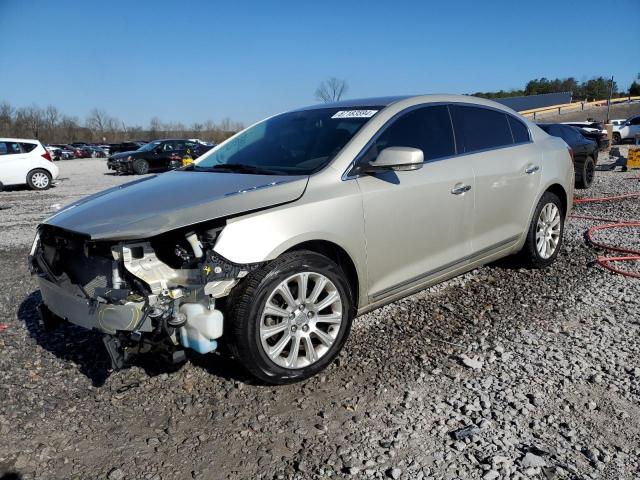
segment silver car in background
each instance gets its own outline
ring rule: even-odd
[[[377,98],[314,106],[276,115],[249,127],[199,158],[194,165],[116,187],[69,205],[39,226],[29,260],[41,288],[43,320],[50,326],[62,320],[101,331],[115,367],[123,366],[136,351],[157,350],[180,360],[187,349],[207,354],[224,341],[236,359],[264,383],[285,383],[307,378],[327,366],[342,348],[356,316],[497,259],[514,254],[530,267],[543,268],[553,262],[561,248],[565,218],[572,207],[574,172],[567,145],[501,104],[468,96],[428,95],[409,97]]]

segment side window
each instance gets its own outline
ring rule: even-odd
[[[32,151],[32,150],[36,148],[36,144],[30,143],[20,143],[20,147],[21,147],[23,153],[27,153]]]
[[[640,116],[634,118],[632,118],[630,122],[631,125],[640,125]]]
[[[398,119],[379,136],[366,156],[366,160],[372,160],[384,149],[390,147],[409,147],[421,149],[424,154],[425,161],[451,156],[455,154],[454,138],[447,106],[439,105],[415,109],[405,114]]]
[[[4,155],[8,154],[8,151],[7,146],[5,142],[0,142],[0,155]]]
[[[461,152],[468,153],[486,149],[502,147],[513,144],[513,140],[507,119],[507,115],[503,112],[493,110],[486,108],[456,105],[452,106],[452,113],[456,137],[463,150]]]
[[[18,154],[22,153],[20,147],[19,143],[15,142],[4,142],[5,147],[6,149],[6,153],[4,154]]]
[[[513,139],[516,144],[530,141],[529,133],[528,129],[524,123],[518,120],[510,115],[507,115],[508,122],[512,133]]]
[[[162,147],[162,149],[164,152],[168,152],[174,150],[174,142],[170,141],[171,142],[165,142]]]

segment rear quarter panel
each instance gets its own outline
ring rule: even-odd
[[[531,207],[529,215],[530,222],[537,204],[542,196],[548,189],[554,185],[560,185],[564,190],[566,194],[567,204],[567,209],[565,216],[569,214],[573,205],[574,186],[575,176],[573,163],[567,145],[562,139],[551,136],[539,129],[541,134],[535,140],[540,149],[542,154],[541,177],[540,189],[536,200]]]

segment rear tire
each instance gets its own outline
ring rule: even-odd
[[[135,159],[132,166],[134,172],[139,175],[143,175],[149,173],[149,165],[147,161],[143,159]]]
[[[593,182],[595,175],[595,160],[591,157],[587,157],[582,165],[577,166],[576,170],[575,183],[576,188],[583,189],[589,188]]]
[[[562,246],[564,230],[565,213],[561,202],[557,195],[551,192],[545,192],[537,205],[529,227],[525,243],[520,253],[523,261],[527,266],[537,269],[544,268],[554,262]]]
[[[27,178],[27,183],[30,188],[34,190],[45,190],[50,188],[51,184],[52,178],[51,174],[47,171],[43,169],[34,169],[28,173]]]
[[[240,363],[254,376],[267,384],[284,384],[303,380],[316,374],[329,365],[341,350],[349,334],[353,315],[353,294],[342,269],[334,262],[320,254],[309,251],[293,251],[285,254],[261,268],[252,272],[235,287],[227,301],[228,308],[225,323],[225,329],[231,352]],[[322,308],[322,302],[332,302]]]
[[[621,134],[618,132],[613,132],[612,137],[614,145],[615,144],[620,144],[621,142]]]

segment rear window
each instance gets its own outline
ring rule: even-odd
[[[35,149],[37,145],[33,143],[29,143],[23,142],[24,143],[20,143],[20,146],[24,154],[30,152]]]
[[[509,115],[507,115],[509,126],[510,126],[514,142],[516,144],[530,141],[529,133],[528,129],[524,123]]]
[[[460,153],[469,153],[482,150],[502,147],[514,144],[506,113],[485,108],[455,105],[452,108],[452,113],[456,138]]]

